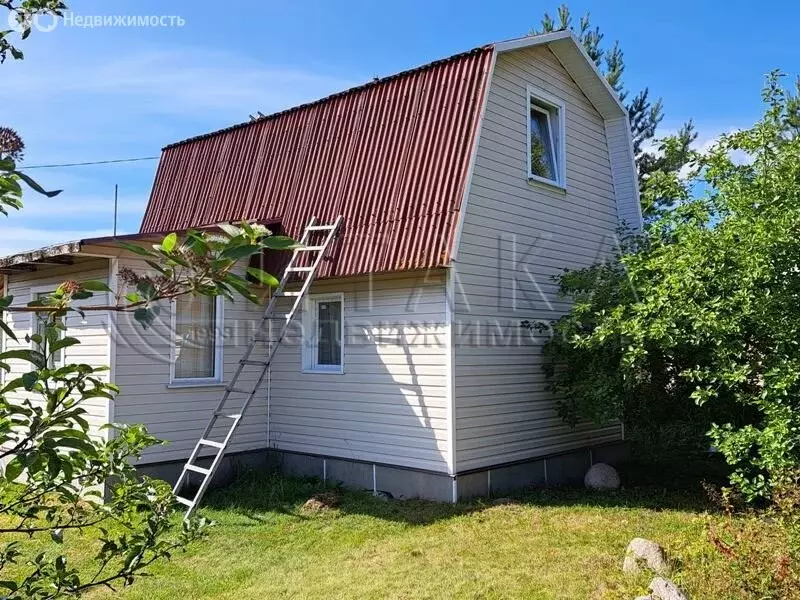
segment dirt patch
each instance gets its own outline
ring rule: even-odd
[[[316,493],[304,503],[301,510],[305,513],[310,513],[310,514],[322,512],[337,508],[340,504],[341,499],[338,493],[331,491]]]

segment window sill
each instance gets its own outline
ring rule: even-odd
[[[534,175],[528,174],[528,183],[532,185],[541,185],[549,187],[562,192],[566,192],[566,186],[546,178],[541,177]]]
[[[316,374],[339,375],[344,375],[344,368],[339,369],[303,369],[302,372],[304,374]]]
[[[184,382],[180,381],[173,381],[166,385],[167,389],[201,388],[219,388],[224,387],[228,384],[217,380],[210,380],[206,381],[198,380],[188,381]]]

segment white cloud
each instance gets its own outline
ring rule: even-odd
[[[242,121],[258,111],[269,113],[315,99],[353,85],[352,81],[286,67],[266,65],[228,52],[179,47],[155,51],[147,49],[122,56],[97,55],[76,61],[74,57],[49,57],[45,62],[26,61],[25,69],[15,64],[3,74],[4,82],[0,90],[0,101],[10,108],[7,120],[17,124],[26,138],[68,144],[82,141],[110,145],[126,140],[147,143],[153,151],[186,132],[186,122],[211,124],[191,127],[193,133]],[[39,153],[38,160],[47,159]]]
[[[3,124],[18,128],[27,145],[25,165],[65,163],[159,155],[163,144],[244,121],[255,112],[270,113],[353,86],[353,81],[283,65],[270,65],[238,54],[183,46],[156,47],[143,43],[137,47],[83,47],[61,43],[56,47],[33,46],[23,62],[7,62],[2,68],[3,84],[0,88],[0,103],[4,106]],[[29,171],[45,188],[65,190],[57,199],[46,199],[29,192],[24,198],[25,209],[9,220],[0,219],[0,252],[6,253],[92,235],[100,228],[112,224],[114,184],[120,184],[120,228],[135,229],[144,210],[153,180],[156,161],[116,165]],[[42,42],[55,44],[57,38],[42,38]]]
[[[19,218],[58,218],[81,217],[85,219],[90,215],[113,215],[114,201],[112,196],[74,196],[63,194],[54,198],[48,198],[32,194],[28,194],[25,198],[23,210],[19,213]],[[141,215],[146,207],[148,198],[144,195],[132,198],[119,198],[117,210],[118,215]]]

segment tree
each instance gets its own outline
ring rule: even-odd
[[[21,39],[26,40],[32,32],[32,22],[40,16],[48,15],[54,18],[61,17],[67,8],[66,4],[60,0],[0,0],[0,7],[5,8],[8,12],[0,22],[4,24],[15,21],[20,32]],[[24,56],[19,47],[12,44],[10,40],[14,32],[13,30],[0,30],[0,65],[10,56],[14,59],[21,60]]]
[[[159,301],[188,293],[233,298],[235,294],[259,302],[246,280],[234,272],[239,262],[264,249],[287,249],[295,244],[290,238],[273,236],[262,226],[242,222],[241,226],[221,225],[222,233],[188,232],[182,240],[174,232],[149,249],[125,243],[126,249],[144,256],[157,275],[119,274],[132,291],[117,291],[115,304],[107,306],[83,306],[79,303],[99,292],[107,295],[111,290],[104,281],[64,282],[50,297],[33,301],[22,307],[13,305],[10,295],[0,300],[1,312],[31,312],[44,317],[44,330],[25,337],[32,347],[0,352],[0,368],[9,371],[8,359],[30,363],[30,371],[0,387],[0,461],[6,460],[0,481],[0,533],[7,542],[0,548],[0,577],[16,565],[13,578],[0,581],[8,598],[52,598],[64,595],[77,595],[95,586],[132,582],[136,574],[156,560],[167,557],[203,533],[204,520],[191,520],[177,530],[174,517],[181,510],[167,483],[139,477],[132,463],[146,447],[158,442],[140,425],[112,425],[114,435],[107,441],[92,438],[83,406],[91,398],[113,399],[119,388],[102,380],[102,370],[83,363],[54,367],[54,354],[80,342],[64,335],[64,318],[68,313],[104,310],[129,311],[145,327],[158,315]],[[81,532],[90,528],[100,529],[102,545],[92,574],[86,576],[70,565],[67,552],[48,555],[22,543],[20,536],[47,535],[60,544],[78,543]],[[266,285],[276,282],[272,276],[252,267],[247,271]],[[13,331],[0,321],[7,335],[16,340]],[[109,495],[103,503],[102,486],[108,486]],[[14,400],[19,392],[25,392],[25,400]]]
[[[601,45],[605,36],[598,27],[592,28],[588,12],[581,17],[577,29],[573,23],[571,12],[565,3],[558,8],[558,23],[546,12],[541,22],[541,29],[534,28],[530,33],[537,34],[570,29],[583,45],[588,55],[624,103],[630,94],[625,87],[622,79],[625,68],[623,53],[617,41],[609,48],[605,48]],[[634,96],[627,105],[630,121],[635,155],[639,157],[642,153],[643,144],[652,139],[663,116],[661,98],[652,103],[649,97],[649,89],[645,88]]]
[[[565,3],[558,8],[557,21],[546,12],[543,18],[540,29],[533,28],[531,35],[562,30],[571,30],[583,45],[588,55],[626,106],[630,122],[634,154],[638,168],[642,200],[643,215],[647,221],[654,220],[666,207],[675,203],[678,199],[663,197],[654,203],[653,196],[666,191],[662,186],[663,180],[652,183],[648,181],[652,174],[678,173],[691,159],[691,144],[696,140],[697,134],[691,121],[685,124],[678,133],[660,140],[655,139],[656,131],[664,116],[662,100],[651,101],[649,88],[639,91],[628,100],[630,95],[624,84],[623,77],[625,70],[624,54],[616,40],[610,48],[602,46],[605,35],[598,27],[592,27],[588,12],[581,17],[577,27],[573,23],[571,12]],[[654,187],[648,198],[646,192],[648,187]],[[665,147],[669,148],[669,153],[665,153]]]
[[[91,435],[84,405],[93,398],[113,399],[119,388],[104,379],[103,369],[84,364],[55,365],[54,355],[80,342],[65,333],[64,318],[68,313],[102,310],[130,312],[146,328],[158,314],[159,301],[188,293],[260,301],[252,288],[238,272],[238,265],[265,249],[287,250],[295,245],[289,237],[271,236],[265,227],[244,222],[236,226],[222,223],[218,232],[171,233],[150,248],[129,244],[123,246],[147,260],[155,275],[121,274],[128,288],[114,293],[104,281],[65,281],[49,296],[19,307],[10,296],[0,297],[0,329],[12,340],[18,339],[3,319],[10,312],[27,312],[37,315],[42,324],[37,332],[26,336],[24,347],[0,352],[0,369],[10,371],[9,360],[23,361],[29,370],[0,387],[0,597],[11,599],[46,599],[78,595],[97,586],[127,585],[152,562],[166,558],[203,534],[206,524],[202,518],[181,522],[181,511],[168,484],[140,476],[132,464],[144,449],[158,442],[140,425],[108,425],[114,431],[107,441]],[[15,166],[25,147],[21,137],[12,129],[0,128],[0,212],[22,209],[23,185],[54,198],[59,192],[47,192]],[[18,4],[0,0],[0,6],[14,11],[24,24],[31,14],[57,14],[65,5],[49,0],[26,0]],[[85,534],[99,532],[100,548],[89,571],[77,568],[70,560],[70,548],[85,543]],[[0,62],[8,55],[18,60],[23,57],[4,32],[0,34]],[[81,303],[96,293],[115,296],[110,306],[88,306]],[[246,272],[265,286],[277,283],[273,276],[252,267]],[[42,539],[52,540],[60,550],[41,551]]]
[[[800,466],[800,301],[800,238],[800,138],[797,127],[800,105],[797,95],[782,88],[778,74],[772,73],[764,90],[765,114],[752,128],[722,137],[708,153],[697,158],[698,167],[689,179],[674,177],[669,183],[685,199],[652,224],[647,239],[637,239],[614,262],[567,274],[561,280],[562,292],[574,301],[573,310],[554,325],[557,334],[545,349],[553,361],[549,374],[551,388],[562,395],[561,412],[569,420],[587,416],[596,422],[632,416],[626,413],[648,399],[696,407],[692,417],[705,422],[710,440],[732,467],[731,483],[749,499],[767,496],[774,485],[793,480]],[[731,157],[744,152],[750,160],[738,162]]]

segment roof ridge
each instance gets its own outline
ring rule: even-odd
[[[220,129],[190,137],[179,141],[170,143],[163,147],[162,151],[246,127],[328,102],[337,98],[345,96],[415,73],[427,70],[440,65],[448,63],[473,54],[484,52],[493,48],[495,44],[491,43],[462,52],[380,78],[329,95],[310,102],[290,107],[283,110]]]

